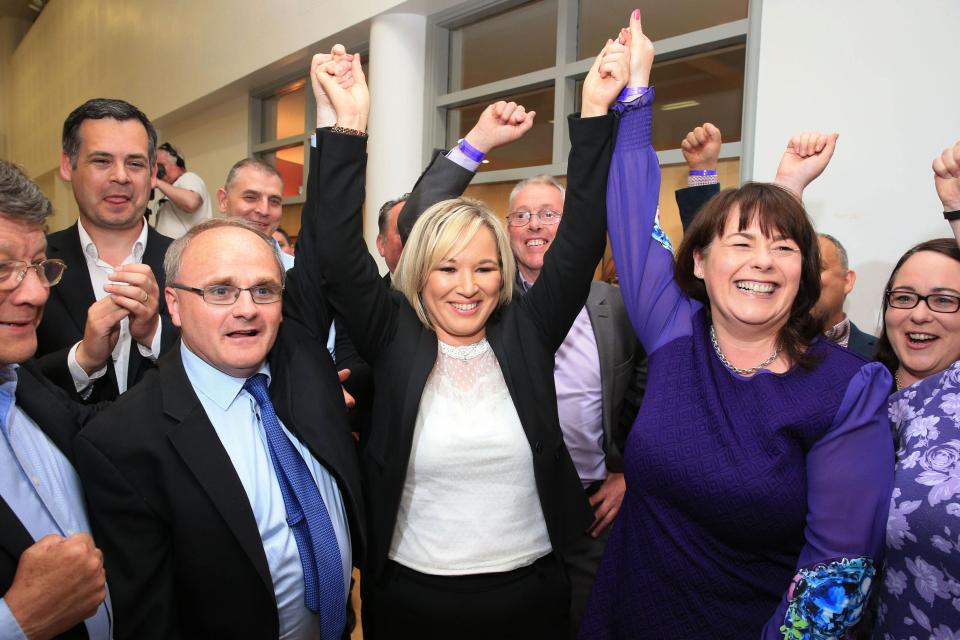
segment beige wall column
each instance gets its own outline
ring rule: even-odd
[[[11,59],[16,48],[30,27],[30,21],[13,17],[0,17],[0,159],[16,160],[8,155],[10,151],[9,139],[11,128],[11,112],[13,96],[11,77]]]
[[[407,14],[387,14],[372,18],[370,32],[370,63],[368,80],[371,90],[366,200],[364,222],[364,236],[372,254],[377,257],[382,273],[387,270],[376,249],[377,223],[378,210],[383,203],[410,190],[421,170],[423,141],[425,49],[427,20],[424,16]]]

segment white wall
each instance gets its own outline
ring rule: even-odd
[[[754,179],[771,180],[787,139],[796,132],[811,130],[840,132],[837,153],[824,175],[808,190],[804,200],[819,230],[836,235],[846,246],[859,280],[847,304],[848,315],[865,331],[876,331],[883,285],[900,254],[918,241],[950,235],[934,190],[930,166],[933,158],[960,138],[960,69],[957,65],[960,36],[960,3],[955,0],[926,0],[910,3],[892,0],[765,0],[750,5],[761,6],[756,116],[753,150]]]

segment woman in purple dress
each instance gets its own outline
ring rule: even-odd
[[[887,547],[874,639],[891,640],[927,637],[943,640],[960,639],[960,360],[960,152],[960,142],[934,162],[937,190],[948,217],[956,218],[952,223],[957,240],[945,238],[924,242],[907,251],[897,264],[886,286],[884,301],[884,328],[878,343],[878,357],[894,374],[898,391],[890,397],[890,414],[897,446],[894,489],[891,500],[886,541]]]
[[[757,183],[721,193],[705,206],[685,236],[675,269],[671,244],[658,223],[659,166],[650,140],[653,88],[647,88],[652,50],[635,15],[631,21],[631,82],[616,110],[622,113],[607,192],[609,230],[623,294],[634,327],[649,356],[650,377],[645,400],[629,437],[625,454],[626,495],[601,563],[580,634],[580,638],[830,638],[843,636],[862,614],[881,551],[892,480],[893,451],[885,412],[892,377],[884,367],[821,338],[809,312],[819,295],[819,255],[816,235],[798,199],[780,187]]]

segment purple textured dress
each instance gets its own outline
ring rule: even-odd
[[[623,109],[607,192],[609,229],[624,299],[632,322],[649,355],[650,376],[644,402],[628,440],[625,453],[626,495],[601,563],[579,637],[583,638],[661,639],[829,638],[843,635],[862,614],[883,542],[892,478],[893,449],[885,410],[891,377],[883,367],[822,339],[810,347],[821,360],[811,372],[797,366],[782,375],[763,370],[748,379],[734,374],[722,364],[711,346],[708,317],[701,304],[686,297],[674,281],[671,245],[656,220],[660,170],[650,142],[652,90]]]

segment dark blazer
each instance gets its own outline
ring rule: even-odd
[[[159,366],[85,429],[76,441],[79,470],[87,493],[92,524],[109,573],[117,638],[277,638],[279,625],[274,589],[256,521],[242,483],[186,375],[178,346],[160,359]],[[306,216],[298,242],[297,265],[288,272],[280,333],[268,357],[272,376],[270,394],[278,416],[336,479],[348,514],[355,565],[362,563],[366,539],[358,463],[335,367],[326,349],[327,332],[333,317],[324,299],[316,261],[316,223]],[[313,193],[318,183],[337,191],[353,176],[319,175],[312,169],[308,186]]]
[[[91,403],[114,399],[119,395],[113,364],[108,358],[107,373],[94,382],[89,396],[82,400],[77,392],[67,365],[67,355],[71,347],[83,338],[88,309],[96,300],[80,241],[77,223],[67,229],[48,235],[47,258],[61,258],[68,266],[60,283],[51,289],[42,320],[37,330],[38,346],[36,355],[46,376],[75,400]],[[163,258],[172,240],[160,234],[149,226],[142,262],[150,266],[157,280],[160,290],[161,352],[165,352],[175,342],[177,331],[170,321],[162,292],[165,284]],[[131,345],[128,368],[128,388],[133,387],[154,364],[142,356],[135,344]]]
[[[372,431],[361,459],[370,535],[364,590],[371,588],[381,575],[391,541],[411,451],[415,423],[423,390],[437,357],[437,334],[423,325],[404,297],[384,284],[362,238],[361,215],[365,161],[363,140],[324,132],[324,171],[346,176],[338,189],[309,190],[304,216],[319,218],[327,232],[320,238],[327,294],[336,311],[344,320],[361,356],[373,366],[376,390]],[[554,355],[586,300],[595,265],[603,253],[606,225],[605,194],[614,116],[571,120],[573,148],[568,167],[569,188],[564,219],[538,282],[527,294],[499,308],[486,322],[486,335],[496,356],[531,449],[536,483],[549,537],[556,552],[562,554],[587,529],[593,517],[560,432],[553,377]],[[318,172],[314,153],[310,174]]]
[[[427,208],[441,201],[459,197],[469,185],[475,174],[447,158],[443,150],[436,150],[430,163],[418,179],[398,216],[397,225],[401,240],[405,244],[416,221]]]
[[[90,407],[71,402],[63,392],[44,378],[36,361],[31,360],[21,364],[18,370],[18,379],[16,391],[16,403],[38,426],[60,450],[71,463],[75,465],[73,442],[78,431],[97,411],[99,407]],[[21,554],[36,542],[0,495],[0,594],[5,593],[11,586]],[[85,626],[82,622],[57,638],[73,640],[87,639],[88,635]]]
[[[876,360],[876,348],[877,338],[870,334],[861,331],[851,320],[850,325],[850,334],[848,344],[849,349],[858,353],[871,360]]]

